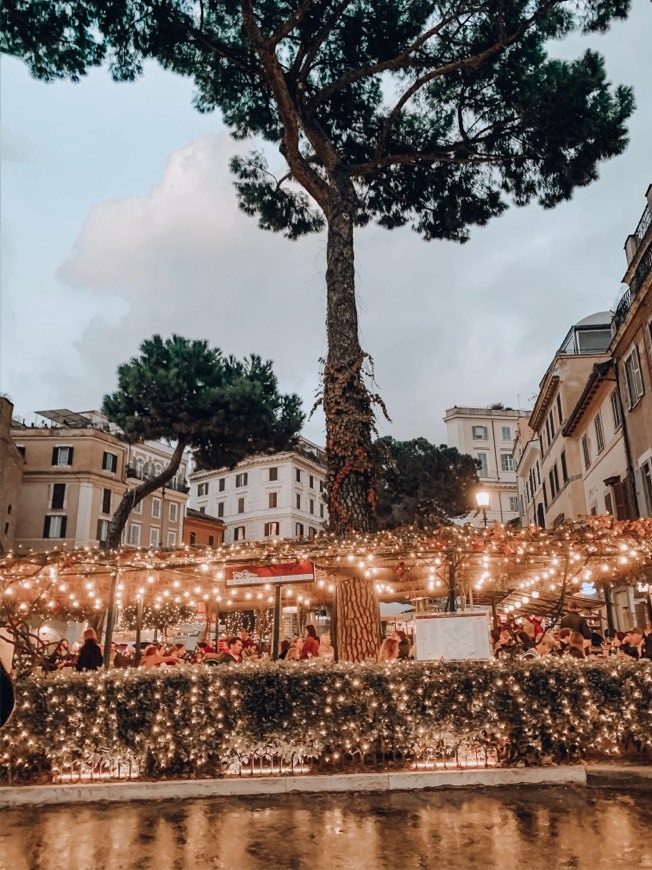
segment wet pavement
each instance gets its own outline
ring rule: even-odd
[[[623,792],[600,788],[546,786],[361,794],[293,795],[271,798],[214,798],[199,800],[12,808],[3,810],[0,819],[0,870],[205,870],[394,870],[516,870],[572,868],[579,870],[606,870],[652,868],[652,791]]]

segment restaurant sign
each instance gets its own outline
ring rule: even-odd
[[[299,561],[294,563],[268,565],[262,566],[230,566],[224,570],[226,587],[236,587],[255,586],[269,584],[282,584],[315,582],[315,572],[314,563],[307,561]]]

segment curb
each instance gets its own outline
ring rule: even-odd
[[[0,787],[0,806],[6,807],[45,804],[82,803],[146,800],[162,800],[219,797],[263,796],[307,792],[316,793],[371,792],[401,791],[423,789],[528,785],[550,785],[587,784],[587,770],[583,765],[565,767],[543,768],[515,768],[485,769],[337,775],[308,775],[296,776],[151,782],[101,783]]]
[[[587,768],[587,785],[596,786],[623,788],[641,788],[652,791],[652,766],[616,766],[605,764],[595,764]]]

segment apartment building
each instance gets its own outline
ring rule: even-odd
[[[30,426],[14,421],[11,431],[12,440],[24,459],[23,473],[14,541],[18,547],[45,550],[61,545],[72,547],[95,546],[106,540],[112,515],[126,491],[138,484],[139,480],[162,469],[174,449],[163,444],[153,443],[131,446],[121,439],[117,430],[98,412],[74,412],[66,409],[37,412],[37,423]],[[181,541],[187,491],[184,479],[187,460],[184,460],[175,481],[164,490],[157,490],[136,507],[125,530],[124,543],[136,546],[172,546]]]
[[[187,507],[183,530],[183,543],[190,546],[205,547],[216,547],[222,544],[224,540],[225,526],[222,521],[204,512],[200,512],[191,508]]]
[[[269,455],[256,455],[241,462],[233,470],[226,469],[197,471],[190,476],[190,505],[192,509],[218,518],[225,523],[225,542],[281,537],[312,537],[325,528],[328,518],[325,496],[326,468],[324,450],[301,437],[296,447],[290,451]]]
[[[521,417],[517,423],[517,432],[513,449],[513,456],[516,473],[519,512],[521,525],[543,525],[545,521],[543,504],[541,470],[541,448],[539,438],[530,427],[526,417]]]
[[[22,483],[24,460],[23,455],[15,445],[11,437],[13,410],[13,405],[10,400],[5,397],[0,397],[0,554],[13,548],[15,540],[16,523],[18,515],[18,507]]]
[[[625,245],[627,268],[623,280],[627,288],[616,309],[613,322],[613,337],[610,353],[614,361],[617,384],[623,411],[622,428],[628,459],[628,475],[635,512],[642,516],[652,516],[652,184],[646,191],[646,206],[634,232],[627,239]]]
[[[584,443],[581,439],[564,437],[564,427],[582,396],[595,364],[608,360],[608,349],[611,339],[611,313],[607,311],[590,315],[571,327],[555,355],[539,386],[539,393],[528,423],[539,442],[540,452],[541,489],[540,500],[537,504],[537,524],[548,527],[588,512],[584,489],[584,469],[582,458]]]
[[[460,453],[469,454],[478,462],[478,474],[482,487],[489,495],[489,506],[486,512],[487,523],[507,523],[519,516],[519,507],[513,451],[514,440],[516,435],[518,420],[522,413],[517,410],[496,406],[485,408],[461,407],[455,406],[446,411],[444,419],[447,429],[447,438],[449,446],[457,448]],[[465,520],[476,525],[483,525],[484,515],[472,514]]]

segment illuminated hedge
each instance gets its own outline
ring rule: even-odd
[[[113,775],[137,774],[141,777],[207,777],[246,771],[255,758],[263,766],[279,762],[307,765],[316,771],[391,766],[439,766],[563,762],[575,760],[586,753],[615,753],[627,748],[648,754],[652,749],[652,662],[577,661],[570,659],[541,661],[400,663],[355,665],[314,662],[291,664],[256,664],[233,667],[187,666],[144,671],[132,669],[30,678],[17,682],[17,709],[2,733],[3,775],[4,781],[46,781],[84,763],[87,770],[110,769]]]

